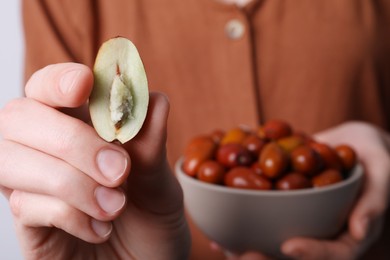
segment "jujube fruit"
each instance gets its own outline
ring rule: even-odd
[[[321,187],[326,186],[340,182],[343,178],[341,173],[339,170],[333,169],[328,169],[320,173],[312,178],[312,185],[315,187]]]
[[[254,134],[249,134],[251,135],[247,135],[242,141],[242,145],[255,156],[258,156],[265,145],[267,141]]]
[[[276,178],[282,175],[286,169],[288,165],[288,157],[286,153],[278,144],[274,142],[269,142],[271,143],[266,144],[262,150],[260,155],[259,160],[260,167],[264,175],[272,179]]]
[[[322,159],[325,168],[330,168],[340,170],[342,169],[342,166],[341,161],[336,152],[332,147],[326,144],[317,142],[311,142],[309,145],[319,154]]]
[[[335,147],[336,152],[339,157],[344,169],[348,171],[350,170],[356,165],[357,157],[356,153],[350,146],[343,144],[344,145],[339,145]]]
[[[231,187],[245,189],[271,190],[272,186],[271,181],[264,177],[256,174],[250,169],[246,167],[236,167],[227,172],[224,179],[225,185]]]
[[[220,142],[221,144],[225,144],[234,143],[239,144],[243,141],[247,134],[242,128],[234,128],[225,133]]]
[[[290,136],[292,133],[292,129],[290,125],[286,122],[281,120],[269,120],[264,124],[263,129],[264,134],[266,138],[268,138],[272,140],[276,140],[285,137]]]
[[[222,184],[224,179],[225,172],[225,168],[219,163],[215,161],[211,160],[207,160],[200,165],[197,174],[197,178],[202,181],[209,183],[216,184]]]
[[[251,165],[253,161],[253,157],[251,153],[240,144],[234,143],[227,143],[229,144],[224,144],[219,146],[216,153],[216,160],[224,166],[230,168],[236,167],[239,166],[247,166]]]
[[[276,189],[281,190],[291,190],[302,189],[311,187],[311,183],[309,179],[303,175],[299,173],[292,172],[287,174],[279,179],[276,183]]]
[[[322,162],[320,157],[319,155],[314,149],[307,145],[301,145],[292,150],[292,151],[290,155],[292,167],[294,171],[307,175],[312,175],[317,172],[320,168]]]
[[[119,140],[122,144],[133,138],[140,130],[145,120],[147,112],[149,100],[149,95],[147,79],[143,64],[137,49],[131,41],[122,37],[116,37],[105,42],[99,49],[93,69],[94,77],[94,85],[89,100],[89,107],[92,123],[99,136],[109,142]]]
[[[349,173],[358,162],[357,153],[349,146],[344,144],[336,146],[332,146],[317,141],[309,135],[303,132],[298,132],[286,122],[281,120],[269,120],[263,125],[255,129],[236,127],[226,131],[219,129],[213,131],[209,134],[196,136],[190,140],[184,150],[182,162],[182,170],[190,176],[204,182],[238,188],[251,189],[258,189],[293,190],[326,186],[342,181],[350,176]]]

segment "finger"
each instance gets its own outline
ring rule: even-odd
[[[93,75],[90,69],[85,65],[74,63],[61,63],[59,64],[49,65],[34,73],[27,83],[25,89],[26,96],[32,98],[49,106],[56,107],[77,107],[85,103],[89,96],[92,89],[93,81]]]
[[[9,199],[10,194],[11,196],[12,190],[0,185],[0,191],[6,199]]]
[[[378,129],[368,124],[367,123],[347,123],[321,133],[316,136],[321,140],[336,145],[342,140],[342,142],[349,144],[355,149],[358,155],[360,163],[363,163],[366,179],[365,177],[362,193],[356,205],[351,213],[349,220],[349,226],[352,237],[357,240],[363,240],[368,233],[372,233],[371,228],[372,223],[377,221],[384,213],[387,207],[390,187],[390,164],[389,156]],[[356,138],[360,136],[364,136],[364,138]]]
[[[12,190],[20,190],[32,193],[48,195],[55,197],[99,220],[110,220],[116,217],[123,210],[126,200],[124,194],[120,190],[114,189],[110,189],[100,185],[83,173],[63,161],[22,145],[8,141],[2,141],[0,144],[0,151],[7,151],[7,154],[0,152],[0,162],[2,166],[0,169],[0,185]]]
[[[167,96],[158,92],[154,92],[150,94],[150,99],[147,116],[141,130],[136,137],[124,146],[131,155],[132,160],[138,163],[133,166],[135,170],[138,165],[147,170],[149,172],[153,172],[153,169],[147,169],[161,164],[165,158],[166,154],[165,149],[167,134],[167,123],[169,111],[169,102]]]
[[[167,162],[165,147],[167,132],[167,121],[169,110],[169,102],[166,96],[160,93],[151,93],[149,106],[146,120],[139,134],[124,146],[128,151],[132,160],[131,172],[128,179],[128,185],[129,199],[133,200],[137,205],[141,205],[146,209],[151,212],[162,214],[177,212],[182,209],[182,191]]]
[[[69,163],[95,180],[104,186],[113,187],[119,186],[126,178],[128,174],[130,166],[130,159],[126,151],[117,145],[106,142],[100,138],[92,127],[79,120],[64,114],[56,110],[31,99],[24,98],[11,101],[0,113],[0,131],[4,138],[27,146],[59,158]]]
[[[104,222],[94,219],[82,212],[55,198],[48,196],[16,191],[14,191],[10,197],[10,206],[14,217],[18,224],[28,229],[43,227],[54,227],[62,230],[74,236],[91,243],[99,243],[107,240],[111,233],[112,229],[112,224],[109,222]]]
[[[379,218],[383,215],[387,208],[388,200],[388,183],[390,183],[389,176],[389,172],[390,166],[385,164],[389,161],[378,158],[375,160],[364,160],[366,174],[367,178],[365,180],[362,194],[357,204],[353,210],[349,222],[350,232],[355,239],[359,240],[363,240],[372,228],[371,225]]]
[[[356,258],[358,249],[358,243],[347,234],[345,234],[336,241],[327,241],[305,238],[294,238],[287,241],[282,245],[282,252],[286,255],[295,259],[303,259],[301,260],[310,259],[322,260],[335,259],[352,259]]]

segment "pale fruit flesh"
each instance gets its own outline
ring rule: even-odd
[[[140,130],[146,117],[149,100],[149,95],[147,79],[143,64],[139,54],[134,44],[128,39],[121,37],[117,37],[109,40],[102,45],[98,53],[93,70],[94,74],[94,85],[89,102],[89,106],[92,123],[98,134],[105,140],[109,142],[116,140],[125,143],[134,137]]]

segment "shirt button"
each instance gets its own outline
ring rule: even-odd
[[[243,23],[239,20],[237,19],[233,19],[229,21],[228,21],[225,27],[225,31],[228,38],[235,40],[240,39],[243,35],[245,31],[245,27]]]

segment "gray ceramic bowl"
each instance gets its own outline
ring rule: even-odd
[[[360,165],[356,166],[351,176],[342,182],[325,187],[291,191],[262,191],[237,189],[205,183],[188,176],[181,169],[181,160],[176,163],[176,173],[183,189],[186,209],[196,225],[211,239],[230,251],[239,253],[249,250],[256,250],[272,256],[281,257],[280,247],[284,240],[297,236],[302,236],[316,238],[332,238],[341,230],[346,222],[360,189],[363,178],[363,169]]]

